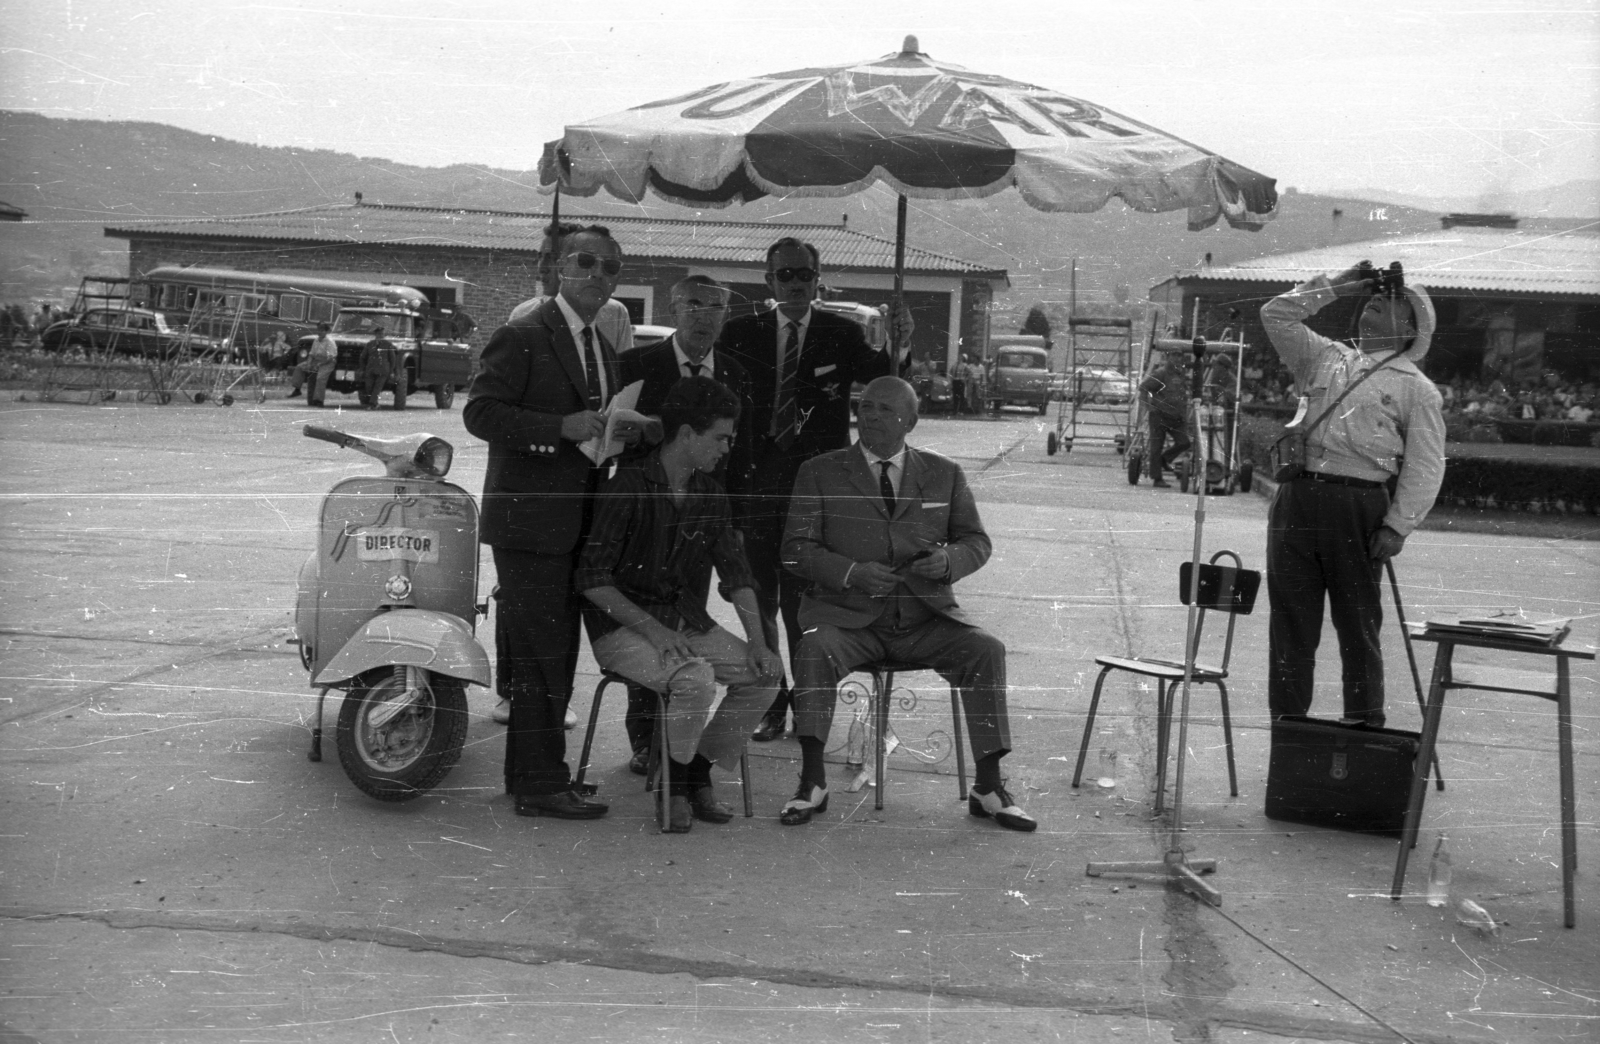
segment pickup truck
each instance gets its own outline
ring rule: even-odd
[[[372,340],[374,325],[382,325],[386,339],[395,345],[402,364],[394,378],[381,389],[394,392],[395,408],[404,408],[410,390],[422,388],[432,391],[435,404],[440,410],[451,408],[456,392],[466,390],[477,370],[480,352],[465,341],[474,324],[465,313],[444,309],[416,310],[390,306],[350,306],[342,308],[334,320],[332,334],[339,348],[335,368],[327,386],[330,391],[355,392],[367,406],[361,367],[362,349]],[[296,344],[295,359],[304,359],[315,337],[305,334]]]

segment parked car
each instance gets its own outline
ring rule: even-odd
[[[655,343],[671,337],[675,333],[675,328],[670,326],[650,324],[633,324],[633,345],[638,347]]]
[[[1097,367],[1081,366],[1071,373],[1051,373],[1051,393],[1053,398],[1060,400],[1070,400],[1076,395],[1081,395],[1080,402],[1102,404],[1125,404],[1131,401],[1135,393],[1134,383],[1130,377],[1114,369]]]
[[[1051,391],[1047,344],[1041,335],[993,335],[990,344],[990,360],[985,397],[992,410],[1008,405],[1032,406],[1042,415],[1047,412]]]
[[[170,327],[161,312],[132,307],[92,307],[51,324],[41,333],[41,340],[45,349],[55,351],[77,349],[149,357],[172,356],[186,350],[193,354],[231,355],[227,341]]]

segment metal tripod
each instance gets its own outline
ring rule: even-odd
[[[1206,493],[1205,473],[1201,469],[1194,484],[1196,505],[1181,700],[1178,716],[1178,736],[1168,849],[1161,861],[1092,862],[1087,865],[1086,875],[1097,877],[1107,873],[1159,875],[1213,906],[1221,906],[1222,894],[1200,875],[1216,872],[1218,861],[1214,859],[1191,859],[1182,849],[1184,773],[1191,686],[1198,651],[1196,637],[1200,600],[1199,594]],[[1206,350],[1206,339],[1197,336],[1193,341],[1193,355],[1190,396],[1190,416],[1195,426],[1196,446],[1204,446],[1204,435],[1200,428],[1202,413],[1202,366]]]

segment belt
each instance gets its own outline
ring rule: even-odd
[[[1310,471],[1303,471],[1296,477],[1314,481],[1358,488],[1379,488],[1384,486],[1386,482],[1357,478],[1329,473]]]

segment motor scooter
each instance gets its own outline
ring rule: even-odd
[[[346,690],[336,728],[336,743],[342,768],[359,789],[378,800],[396,802],[412,799],[439,784],[459,759],[469,723],[464,686],[490,684],[490,659],[473,634],[477,615],[487,615],[487,605],[476,602],[478,571],[478,509],[470,493],[445,480],[454,450],[447,441],[424,433],[392,438],[361,437],[307,424],[304,435],[373,456],[385,464],[385,477],[357,477],[340,480],[322,500],[317,547],[300,569],[295,610],[295,641],[318,697],[309,759],[320,762],[324,702],[330,688]]]

